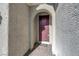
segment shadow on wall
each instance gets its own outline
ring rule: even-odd
[[[57,10],[58,4],[59,3],[48,3],[46,4],[53,5],[55,12]]]
[[[36,42],[34,45],[33,49],[31,50],[29,49],[24,55],[24,56],[28,56],[38,47],[41,43]]]
[[[2,21],[2,16],[0,14],[0,25]]]

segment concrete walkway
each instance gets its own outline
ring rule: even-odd
[[[40,44],[29,56],[52,56],[52,52],[51,47],[52,49],[51,45],[44,44]]]

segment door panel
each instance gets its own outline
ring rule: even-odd
[[[49,36],[48,38],[49,32],[49,15],[45,15],[43,16],[39,16],[39,40],[42,41],[49,41]]]

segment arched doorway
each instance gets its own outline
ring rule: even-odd
[[[39,25],[38,27],[39,23],[39,15],[43,13],[47,13],[48,16],[49,14],[49,19],[50,17],[49,22],[49,26],[50,24],[49,28],[49,36],[48,34],[49,40],[48,39],[49,42],[45,44],[51,44],[53,46],[51,47],[53,52],[54,52],[55,42],[55,12],[53,6],[46,4],[42,4],[37,6],[33,8],[32,7],[31,14],[31,39],[30,37],[31,41],[30,39],[31,43],[31,47],[32,49],[35,42],[39,42],[39,30],[38,32],[39,28]],[[50,23],[50,22],[51,22],[52,23]],[[44,41],[44,43],[45,43],[45,42]]]

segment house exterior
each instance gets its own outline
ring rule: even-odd
[[[77,4],[67,3],[68,4],[62,3],[37,3],[39,4],[31,3],[0,3],[0,15],[2,18],[0,26],[0,55],[2,56],[6,55],[7,56],[21,56],[25,54],[29,49],[32,50],[34,46],[35,42],[39,42],[40,44],[40,42],[44,44],[52,45],[52,54],[55,54],[57,56],[66,56],[73,55],[71,56],[78,55],[79,55],[79,40],[78,36],[79,32],[78,34],[79,18],[78,20],[79,16],[79,4],[75,3]]]

